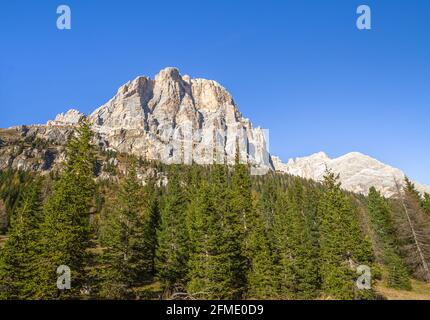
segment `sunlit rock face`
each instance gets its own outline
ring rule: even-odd
[[[74,109],[70,109],[65,113],[58,114],[54,120],[52,120],[48,121],[47,125],[49,126],[53,126],[58,125],[58,126],[71,125],[75,125],[79,123],[85,116],[84,114]]]
[[[374,186],[379,191],[386,197],[392,197],[397,195],[401,191],[404,184],[405,174],[399,169],[392,167],[366,155],[356,152],[349,153],[338,158],[330,159],[324,152],[320,152],[307,157],[291,159],[285,165],[278,157],[272,157],[275,170],[286,173],[317,181],[322,181],[327,168],[331,170],[335,173],[339,174],[341,185],[344,189],[353,192],[367,195],[370,187]],[[430,192],[430,187],[415,182],[416,187],[421,193]]]
[[[266,145],[266,138],[262,129],[253,127],[250,121],[242,116],[228,91],[215,81],[203,79],[192,79],[188,76],[181,76],[177,68],[167,68],[160,71],[154,80],[148,77],[139,77],[121,86],[115,96],[92,113],[88,118],[100,140],[111,148],[121,152],[128,152],[149,160],[159,160],[165,163],[188,163],[208,164],[213,162],[230,164],[234,163],[237,145],[239,148],[241,161],[250,163],[257,168],[272,169],[270,158]],[[64,114],[58,115],[54,121],[50,121],[48,125],[52,126],[71,125],[82,115],[74,109]]]

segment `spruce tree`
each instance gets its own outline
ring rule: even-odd
[[[157,185],[157,178],[155,173],[148,177],[146,184],[143,189],[144,201],[143,233],[144,234],[143,241],[143,246],[142,250],[145,252],[144,261],[146,273],[145,272],[147,278],[153,278],[155,275],[155,266],[157,243],[157,230],[159,226],[160,219],[159,204],[159,199],[160,195],[158,186]]]
[[[424,198],[422,202],[422,206],[425,212],[430,216],[430,195],[429,193],[425,193],[424,196]]]
[[[41,225],[40,234],[38,245],[41,249],[37,264],[39,285],[36,298],[47,299],[78,297],[86,282],[85,267],[88,258],[87,249],[90,245],[90,229],[89,216],[95,190],[95,184],[93,179],[95,160],[93,146],[91,142],[92,134],[88,122],[84,120],[77,129],[77,134],[70,138],[67,148],[67,161],[65,169],[60,179],[56,184],[53,192],[47,200],[44,206],[44,219]],[[56,271],[59,266],[68,266],[71,271],[71,290],[58,290],[57,285],[58,275]]]
[[[157,234],[158,247],[156,254],[156,267],[158,279],[163,282],[166,287],[171,289],[174,285],[183,287],[186,281],[187,271],[187,262],[189,255],[189,246],[188,235],[186,227],[186,212],[187,202],[185,188],[181,180],[178,166],[173,166],[168,176],[167,190],[163,196],[163,201],[160,213],[160,225]]]
[[[280,286],[279,291],[281,297],[307,299],[315,297],[318,293],[319,283],[318,255],[317,248],[314,247],[312,233],[302,201],[303,191],[299,184],[295,184],[285,193],[281,193],[278,197],[275,225],[275,236],[276,251],[279,261],[277,272]]]
[[[398,244],[396,238],[394,223],[391,211],[388,203],[374,187],[371,187],[369,191],[368,200],[368,209],[371,222],[374,230],[382,247],[383,262],[386,266],[388,271],[387,282],[388,286],[400,289],[410,290],[411,286],[408,271],[401,258],[398,251]]]
[[[233,182],[231,187],[228,181],[228,167],[221,165],[214,165],[214,172],[211,181],[214,205],[219,221],[219,235],[217,247],[218,251],[214,260],[214,278],[218,284],[218,295],[220,299],[238,299],[242,298],[246,291],[246,280],[247,262],[244,250],[244,229],[243,208],[241,204],[243,200],[242,195],[240,195],[237,188],[242,185],[237,179],[236,184],[236,190]],[[247,188],[244,192],[248,192]],[[249,203],[252,200],[248,199]]]
[[[231,180],[231,218],[233,218],[235,222],[240,221],[241,226],[235,231],[239,240],[242,241],[242,248],[243,260],[239,262],[245,273],[251,268],[252,261],[256,248],[253,248],[255,235],[253,233],[253,225],[256,221],[256,211],[252,205],[252,188],[249,165],[245,163],[241,163],[239,147],[236,147],[236,152],[234,169]]]
[[[153,236],[152,229],[148,226],[150,217],[147,216],[151,213],[145,206],[144,190],[137,178],[136,165],[136,161],[132,159],[127,170],[127,174],[121,185],[120,191],[113,210],[109,212],[101,227],[101,243],[104,249],[101,259],[103,265],[100,269],[100,273],[102,281],[101,296],[108,298],[131,298],[135,296],[135,292],[133,290],[144,282],[144,280],[149,279],[153,271],[153,248],[147,244]]]
[[[255,204],[255,214],[252,221],[250,221],[250,233],[248,237],[249,243],[249,264],[247,274],[247,296],[250,298],[264,299],[275,298],[278,296],[278,284],[276,280],[276,268],[274,262],[269,239],[268,232],[266,228],[264,210],[264,205],[260,197],[254,200]],[[257,198],[257,194],[253,197]]]
[[[190,254],[188,262],[188,277],[187,292],[195,298],[215,299],[219,297],[220,293],[218,280],[214,271],[218,268],[216,257],[219,252],[217,249],[220,232],[219,223],[220,221],[215,208],[211,191],[210,186],[207,181],[202,181],[194,191],[191,201],[187,209],[187,224],[190,243]]]
[[[36,259],[39,252],[37,245],[37,240],[41,215],[42,204],[41,187],[41,183],[40,179],[36,179],[20,197],[19,204],[13,215],[8,235],[8,239],[0,255],[0,299],[29,299],[33,298],[36,284],[34,270]]]
[[[322,195],[319,208],[320,242],[321,275],[322,289],[325,294],[336,299],[353,299],[362,294],[366,296],[365,292],[360,293],[356,290],[355,281],[357,277],[355,267],[361,264],[370,264],[372,256],[370,242],[362,235],[359,225],[357,215],[351,204],[350,200],[342,191],[338,182],[338,178],[334,173],[327,171],[324,181],[325,189]]]

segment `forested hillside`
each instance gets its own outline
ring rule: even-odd
[[[126,170],[120,170],[107,160],[104,170],[110,172],[110,178],[96,179],[98,158],[104,156],[92,144],[90,126],[84,123],[68,144],[66,162],[62,171],[43,175],[12,170],[0,172],[0,299],[291,299],[373,299],[384,298],[373,288],[376,281],[394,289],[411,290],[411,279],[430,282],[430,195],[421,196],[408,179],[396,198],[386,200],[372,187],[368,197],[344,192],[335,174],[327,170],[323,184],[273,172],[263,176],[250,176],[248,165],[240,163],[237,155],[235,165],[165,165],[124,155],[119,156]],[[68,266],[71,271],[71,289],[57,289],[58,266]],[[357,267],[369,266],[372,279],[368,289],[357,286]]]

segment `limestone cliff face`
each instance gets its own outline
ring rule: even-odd
[[[357,152],[352,152],[338,158],[330,159],[324,152],[320,152],[307,157],[290,159],[286,165],[276,157],[272,157],[275,168],[278,171],[317,181],[321,181],[327,168],[340,175],[341,186],[346,190],[358,193],[367,194],[370,187],[374,186],[379,191],[386,197],[396,196],[398,193],[398,185],[401,188],[404,184],[405,174],[399,169],[390,166],[368,156]],[[414,183],[419,192],[430,192],[430,187],[418,183]]]
[[[188,76],[181,76],[177,68],[165,68],[153,80],[148,77],[139,77],[121,86],[115,96],[106,103],[95,110],[88,118],[96,135],[95,143],[103,148],[136,155],[147,160],[158,160],[164,163],[196,163],[200,164],[219,163],[234,164],[237,145],[239,148],[241,161],[251,164],[254,168],[261,169],[263,173],[272,168],[270,157],[266,147],[266,139],[262,129],[253,127],[250,121],[242,116],[231,96],[221,85],[214,81],[203,79],[192,79]],[[74,108],[59,115],[44,126],[12,127],[24,139],[36,138],[47,139],[57,145],[64,145],[73,127],[85,116]],[[18,164],[19,155],[13,158],[0,160],[0,169],[8,166],[26,168],[34,165],[23,162]]]
[[[93,112],[89,117],[94,129],[107,141],[110,147],[122,152],[128,152],[141,156],[146,159],[157,160],[167,163],[193,163],[204,164],[216,162],[225,163],[233,163],[237,144],[239,148],[242,161],[261,167],[271,168],[270,156],[266,149],[265,138],[262,130],[258,128],[254,129],[249,120],[243,118],[229,93],[217,82],[204,79],[191,79],[187,76],[181,76],[177,68],[165,68],[153,80],[147,77],[139,77],[123,85],[112,99]]]

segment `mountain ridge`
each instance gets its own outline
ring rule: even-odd
[[[50,120],[44,125],[17,126],[10,129],[16,130],[22,139],[32,139],[41,138],[60,146],[65,144],[74,127],[84,118],[88,119],[95,134],[95,144],[106,150],[134,154],[147,160],[158,160],[164,163],[207,164],[216,162],[230,164],[234,163],[237,146],[241,161],[249,163],[254,174],[266,174],[270,169],[314,180],[321,181],[327,167],[340,174],[340,179],[343,188],[349,191],[366,194],[371,186],[375,186],[386,197],[394,196],[397,192],[397,182],[402,186],[405,175],[401,170],[385,164],[371,157],[358,152],[352,152],[331,160],[323,151],[309,156],[289,159],[286,165],[277,157],[268,153],[266,133],[259,127],[253,127],[252,122],[241,114],[231,94],[217,81],[181,75],[177,68],[168,67],[163,69],[152,79],[146,76],[139,76],[120,86],[114,96],[87,116],[74,108],[57,115],[54,120]],[[36,165],[27,163],[28,158],[34,157],[32,149],[18,155],[4,149],[0,151],[0,169],[8,167],[42,170],[52,168],[49,164]],[[46,157],[54,163],[64,158],[64,150],[44,151],[42,157]],[[417,188],[420,192],[430,192],[430,187],[416,182]]]
[[[326,169],[331,169],[334,173],[339,174],[341,185],[346,190],[367,195],[369,188],[373,186],[385,196],[388,197],[396,196],[399,192],[398,187],[404,185],[405,173],[401,170],[386,164],[368,155],[354,151],[332,159],[323,152],[315,153],[309,156],[292,158],[285,164],[277,157],[272,156],[273,163],[277,171],[290,174],[317,181],[322,181]],[[430,193],[430,187],[415,181],[413,182],[420,193]]]

